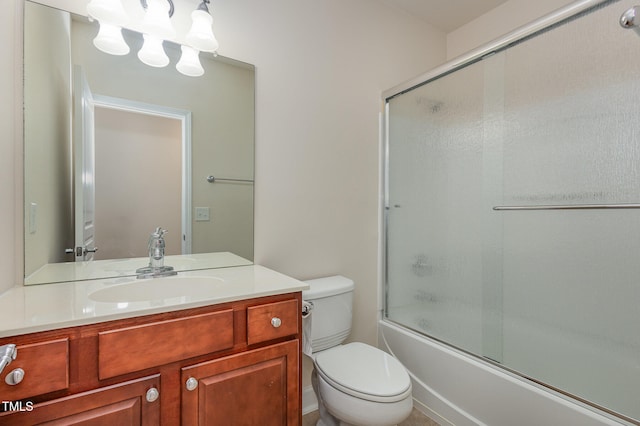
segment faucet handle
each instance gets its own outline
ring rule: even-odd
[[[163,238],[164,236],[168,231],[159,227],[157,227],[155,231],[152,233],[152,237],[155,238]]]
[[[165,242],[164,241],[164,236],[167,232],[167,230],[163,230],[161,227],[157,227],[154,232],[150,234],[148,242],[148,247],[150,251],[150,256],[152,256],[152,252],[156,247],[160,246],[164,247]]]

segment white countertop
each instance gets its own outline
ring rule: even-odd
[[[66,282],[62,283],[13,287],[0,295],[0,337],[10,336],[81,325],[164,312],[179,310],[259,297],[302,291],[309,288],[308,284],[258,265],[252,265],[182,272],[176,277],[213,277],[212,282],[223,283],[216,286],[215,291],[208,295],[183,295],[163,299],[150,295],[149,300],[133,302],[97,302],[90,297],[93,292],[118,285],[134,285],[145,281],[173,279],[170,277],[136,281],[135,277],[123,277],[95,280]]]

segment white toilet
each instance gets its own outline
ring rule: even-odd
[[[306,281],[310,285],[310,289],[302,292],[303,300],[312,304],[310,320],[312,356],[314,363],[312,382],[318,401],[320,416],[317,426],[345,426],[349,425],[366,426],[386,426],[395,425],[408,417],[412,409],[411,383],[407,372],[397,359],[374,347],[358,342],[341,345],[351,331],[353,291],[354,285],[353,280],[340,276],[329,277]]]

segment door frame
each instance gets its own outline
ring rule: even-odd
[[[73,163],[74,223],[74,246],[72,250],[75,262],[93,261],[96,248],[95,233],[95,108],[94,97],[83,70],[80,66],[75,65],[72,81],[73,89],[73,120],[72,135]]]
[[[144,114],[180,120],[181,124],[182,144],[181,142],[182,162],[182,190],[181,223],[182,227],[181,250],[181,254],[191,254],[192,246],[192,226],[191,222],[192,214],[192,172],[191,174],[192,164],[191,154],[192,152],[192,134],[191,111],[114,97],[93,93],[95,107],[114,109],[124,111]]]

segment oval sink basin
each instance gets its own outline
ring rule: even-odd
[[[137,302],[168,299],[182,297],[190,300],[203,299],[216,296],[219,292],[219,289],[226,283],[223,279],[212,277],[172,277],[138,280],[101,289],[89,294],[89,298],[94,301],[109,303]]]

